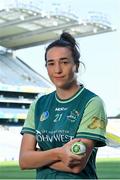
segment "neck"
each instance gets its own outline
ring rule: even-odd
[[[57,94],[60,99],[68,99],[74,95],[80,88],[80,85],[77,84],[75,85],[65,89],[57,88],[56,91]]]

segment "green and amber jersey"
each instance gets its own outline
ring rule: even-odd
[[[77,174],[67,173],[50,169],[49,167],[43,168],[37,168],[37,178],[40,179],[65,179],[63,178],[70,179],[96,179],[97,177],[95,167],[95,159],[97,151],[97,147],[106,145],[106,140],[105,136],[106,130],[107,118],[103,102],[101,98],[92,92],[87,89],[82,87],[74,96],[68,99],[64,100],[59,99],[55,91],[47,95],[40,97],[31,104],[26,120],[22,129],[21,134],[27,133],[32,134],[36,137],[36,142],[37,140],[38,145],[42,151],[62,146],[69,141],[74,138],[85,138],[94,140],[96,142],[96,146],[93,151],[85,168],[81,173]]]

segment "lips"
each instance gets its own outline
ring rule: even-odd
[[[59,77],[54,77],[54,79],[63,79],[65,77],[63,76],[57,76]]]

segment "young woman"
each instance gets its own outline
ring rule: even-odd
[[[21,169],[30,169],[34,168],[37,170],[36,174],[36,179],[97,179],[95,161],[97,150],[98,147],[106,145],[105,138],[107,118],[103,102],[99,96],[85,88],[85,87],[77,82],[76,74],[78,70],[81,63],[79,59],[80,59],[80,55],[77,44],[73,36],[72,37],[69,33],[63,32],[58,40],[54,41],[46,48],[45,57],[46,67],[50,78],[56,88],[55,91],[47,95],[40,97],[31,104],[26,120],[22,129],[21,134],[23,134],[20,151],[19,162]],[[85,143],[87,148],[85,154],[80,155],[76,155],[71,152],[71,147],[74,142],[78,142],[81,141]]]

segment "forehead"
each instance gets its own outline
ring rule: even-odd
[[[58,56],[60,57],[65,56],[65,57],[69,57],[73,54],[72,53],[69,47],[53,47],[49,49],[47,53],[47,58],[55,57],[59,57]]]

